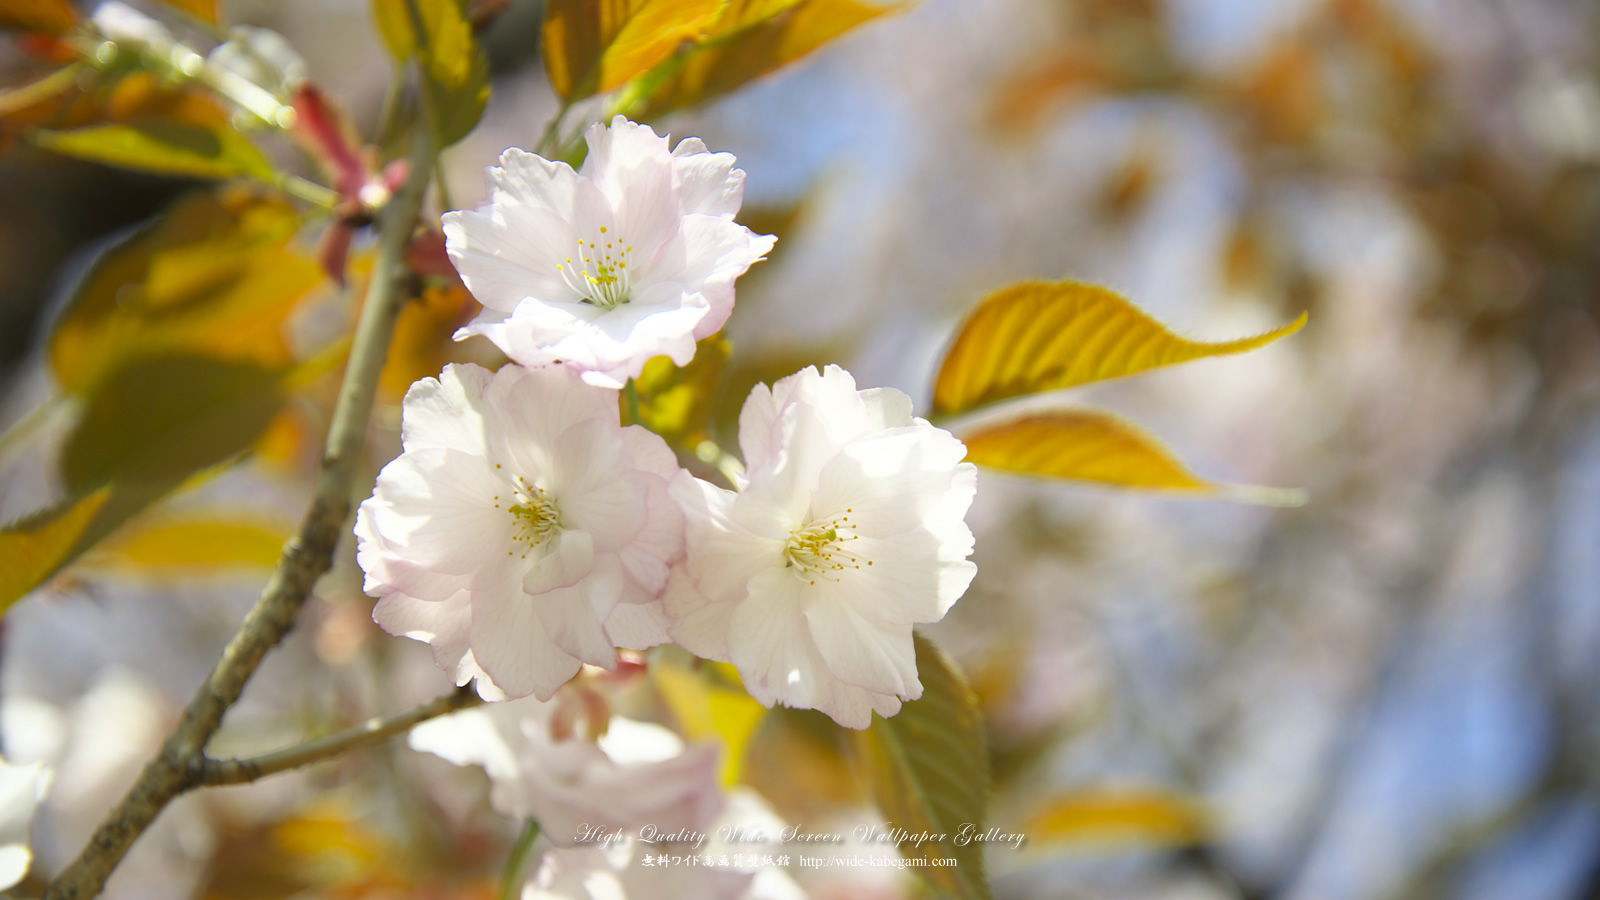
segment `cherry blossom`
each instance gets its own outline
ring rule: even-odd
[[[403,453],[380,472],[373,496],[360,505],[355,529],[367,593],[380,598],[373,617],[384,629],[431,644],[437,662],[461,684],[475,677],[484,697],[550,696],[585,663],[613,669],[616,646],[640,649],[666,640],[665,621],[658,599],[681,548],[682,515],[667,493],[667,482],[678,466],[661,438],[637,426],[620,427],[615,393],[584,384],[567,368],[528,370],[511,364],[494,373],[472,365],[454,365],[413,385],[403,403]]]
[[[587,132],[588,155],[580,171],[516,148],[505,150],[498,166],[485,169],[491,201],[475,210],[447,212],[442,219],[450,259],[485,310],[455,336],[485,335],[516,362],[531,366],[560,362],[580,370],[588,383],[618,389],[652,357],[665,354],[681,366],[693,357],[696,341],[719,331],[733,309],[735,280],[773,247],[775,237],[758,235],[732,221],[743,198],[744,176],[729,153],[711,153],[698,138],[685,138],[669,153],[667,139],[618,115],[608,127],[596,122]]]
[[[912,640],[912,624],[938,621],[967,588],[977,568],[967,560],[974,541],[963,519],[975,493],[976,468],[962,461],[966,448],[950,434],[912,416],[909,397],[892,389],[858,391],[850,373],[832,365],[820,374],[813,367],[751,392],[740,417],[740,443],[747,469],[734,493],[680,472],[670,487],[687,514],[687,557],[674,574],[664,599],[673,638],[692,653],[736,665],[750,694],[762,703],[819,709],[847,727],[866,728],[874,711],[889,717],[921,693]]]

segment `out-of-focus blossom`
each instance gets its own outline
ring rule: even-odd
[[[673,638],[695,654],[735,664],[750,694],[763,703],[818,709],[847,727],[866,728],[874,710],[887,717],[921,693],[912,641],[912,624],[938,621],[966,589],[977,569],[968,559],[974,540],[963,519],[975,493],[976,473],[958,439],[912,415],[909,397],[892,389],[858,391],[850,373],[831,365],[820,375],[813,367],[751,392],[740,417],[740,441],[748,471],[735,494],[683,473],[673,480],[672,495],[683,503],[687,521],[687,561],[675,571],[665,599]]]
[[[281,101],[287,102],[307,80],[308,68],[305,60],[281,34],[270,29],[251,26],[236,26],[230,30],[231,39],[219,45],[208,54],[208,62],[220,71],[228,72],[270,92]]]
[[[461,682],[481,671],[494,686],[479,685],[487,697],[536,695],[547,700],[584,662],[613,669],[618,645],[640,649],[666,639],[658,599],[681,548],[682,515],[666,492],[667,480],[678,470],[674,456],[659,437],[637,426],[620,427],[615,394],[583,383],[567,368],[528,370],[511,364],[494,373],[472,365],[450,365],[439,376],[415,383],[403,402],[403,453],[380,472],[373,496],[361,504],[357,518],[358,555],[368,593],[380,598],[373,617],[385,630],[431,643],[438,663]]]
[[[411,732],[410,745],[459,765],[482,765],[492,781],[491,803],[497,811],[513,819],[536,819],[544,835],[557,846],[609,843],[647,827],[650,834],[703,830],[724,803],[717,781],[720,746],[710,742],[686,748],[679,736],[660,726],[613,716],[598,742],[573,734],[555,735],[556,704],[521,700],[461,712],[421,724]]]
[[[658,897],[702,897],[717,900],[803,900],[808,895],[783,869],[762,859],[784,853],[780,837],[786,826],[754,791],[741,787],[730,794],[721,814],[701,831],[705,839],[701,843],[648,841],[629,835],[607,844],[553,849],[544,853],[524,888],[522,900],[591,900],[601,897],[623,900],[651,900]],[[690,855],[717,860],[717,866],[687,864],[683,858]],[[766,836],[766,841],[750,840],[755,833]]]
[[[20,882],[25,876],[32,860],[29,838],[30,825],[35,810],[49,784],[50,773],[42,764],[12,765],[0,757],[0,889],[8,888]]]
[[[175,42],[172,34],[161,22],[118,0],[107,0],[97,7],[91,17],[91,24],[105,39],[139,48],[146,48],[159,53],[170,47]]]
[[[682,366],[694,356],[695,341],[719,330],[733,309],[735,280],[773,247],[774,237],[757,235],[732,221],[743,198],[744,172],[735,168],[732,154],[710,153],[698,138],[685,139],[673,150],[648,127],[616,116],[609,128],[597,123],[587,131],[588,156],[580,172],[513,147],[501,154],[499,166],[486,169],[491,201],[477,210],[448,212],[442,219],[451,259],[484,311],[455,336],[485,335],[514,360],[528,366],[560,362],[582,371],[586,382],[618,389],[652,357],[666,355]]]

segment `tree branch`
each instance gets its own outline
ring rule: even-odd
[[[183,717],[122,800],[97,829],[77,859],[66,866],[46,891],[47,900],[72,900],[96,896],[131,845],[173,798],[199,785],[204,763],[203,750],[265,655],[292,628],[315,582],[329,569],[351,508],[351,487],[374,403],[377,381],[405,295],[400,289],[406,274],[404,257],[431,173],[433,159],[427,135],[420,131],[414,136],[407,182],[380,215],[377,257],[327,437],[312,502],[297,534],[288,541],[277,568],[259,599],[183,713]]]
[[[253,758],[220,760],[206,759],[198,777],[198,784],[209,786],[247,783],[331,758],[352,750],[377,744],[407,731],[418,724],[433,718],[480,705],[484,702],[469,685],[389,718],[374,718],[356,727],[322,738]]]

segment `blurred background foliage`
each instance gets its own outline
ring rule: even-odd
[[[1071,394],[1138,420],[1211,481],[1303,487],[1310,503],[1288,511],[1022,481],[986,471],[973,515],[980,578],[932,636],[966,672],[983,710],[994,777],[991,823],[1030,839],[987,855],[996,897],[1571,898],[1600,896],[1600,404],[1600,8],[1580,0],[921,0],[889,15],[856,0],[812,1],[731,39],[624,96],[629,114],[736,154],[750,179],[742,222],[781,237],[774,256],[743,280],[727,343],[703,347],[690,370],[646,372],[643,413],[685,443],[731,440],[747,388],[810,363],[844,363],[862,384],[899,386],[931,409],[935,367],[956,325],[988,293],[1024,279],[1077,278],[1115,288],[1185,334],[1216,340],[1269,331],[1309,310],[1308,328],[1263,350],[1085,388]],[[317,214],[247,182],[197,193],[197,182],[97,166],[42,149],[28,133],[160,119],[223,132],[236,115],[194,87],[112,67],[60,101],[6,107],[0,118],[0,350],[8,376],[4,422],[31,422],[29,442],[6,442],[0,520],[71,501],[56,520],[107,531],[185,484],[4,619],[0,733],[8,759],[51,759],[59,771],[35,838],[46,869],[60,865],[156,744],[253,594],[305,495],[351,309],[333,278]],[[512,834],[484,806],[481,779],[394,746],[286,779],[184,798],[113,883],[125,896],[489,896]],[[436,694],[426,650],[375,632],[352,559],[329,576],[292,643],[270,661],[220,740],[257,747]],[[685,682],[666,664],[634,701],[692,732],[746,748],[731,775],[759,788],[785,819],[821,828],[871,801],[844,764],[843,737],[804,712],[755,716],[713,671]],[[482,201],[480,169],[507,145],[534,147],[568,100],[565,132],[582,128],[584,94],[612,87],[591,38],[563,36],[563,61],[540,60],[540,2],[470,3],[491,90],[481,124],[440,156],[452,206]],[[223,0],[220,20],[281,31],[378,159],[358,161],[364,180],[392,156],[385,118],[429,113],[386,103],[391,55],[406,56],[405,35],[374,29],[372,5],[356,0]],[[417,246],[419,276],[384,383],[371,470],[395,453],[402,390],[449,360],[493,360],[491,349],[446,340],[473,304]],[[0,34],[0,85],[34,84],[72,58],[47,38]],[[106,458],[90,425],[154,417],[203,435]],[[847,881],[834,869],[803,885],[819,898],[916,895],[908,878]],[[202,390],[174,407],[161,385],[223,382],[257,400],[218,427]],[[266,157],[312,178],[319,150],[265,133]],[[709,105],[693,106],[837,36],[824,51]],[[178,32],[214,41],[203,2],[171,19]],[[354,232],[345,278],[360,285],[371,239]],[[148,365],[153,340],[190,369]],[[470,60],[438,75],[441,90],[471,77]],[[106,399],[67,409],[49,401],[60,392]],[[665,59],[673,41],[627,45]]]

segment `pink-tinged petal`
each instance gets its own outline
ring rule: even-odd
[[[668,631],[672,640],[696,656],[725,662],[729,661],[728,640],[729,627],[736,602],[714,602],[682,568],[672,570],[662,598],[662,605],[669,622]]]
[[[440,218],[450,258],[469,290],[480,303],[504,311],[514,311],[522,301],[531,297],[547,302],[575,301],[582,298],[567,283],[560,268],[577,239],[569,223],[549,211],[521,206],[489,207],[490,212],[452,211]]]
[[[869,420],[869,428],[875,430],[914,425],[913,407],[911,398],[903,392],[892,388],[874,388],[859,391],[858,395],[861,399]]]
[[[949,435],[928,426],[913,426],[882,431],[849,443],[821,470],[811,504],[812,513],[820,518],[849,514],[853,532],[862,536],[885,537],[918,528],[950,490],[954,470],[966,452],[961,443]]]
[[[446,601],[424,601],[398,593],[390,593],[376,603],[372,611],[373,621],[388,633],[427,643],[458,646],[464,649],[468,642],[470,626],[470,605],[468,595],[461,593]]]
[[[569,219],[572,214],[578,181],[578,175],[564,162],[550,161],[514,146],[501,153],[498,167],[485,167],[485,180],[491,194],[504,193],[506,201],[530,204]]]
[[[402,445],[408,451],[428,448],[452,449],[483,457],[486,448],[485,423],[487,408],[484,393],[494,375],[488,370],[472,364],[448,364],[437,378],[422,378],[410,386],[402,403]]]
[[[363,590],[375,598],[396,591],[427,601],[442,601],[448,599],[466,587],[470,581],[470,575],[457,575],[431,570],[406,557],[402,548],[392,544],[380,533],[372,520],[384,506],[376,497],[365,500],[358,509],[354,533],[357,537],[357,560],[365,574]]]
[[[618,603],[607,618],[604,626],[611,643],[615,646],[633,650],[641,650],[671,641],[669,622],[660,600],[641,603]]]
[[[813,708],[819,693],[818,680],[827,676],[810,648],[810,634],[803,615],[806,597],[801,584],[781,569],[770,569],[750,580],[750,597],[736,607],[729,623],[728,646],[732,662],[737,668],[750,695],[768,707],[778,702],[803,708]]]
[[[553,538],[554,545],[525,569],[520,588],[534,602],[547,592],[570,587],[576,585],[590,574],[594,566],[594,543],[592,537],[584,532],[563,531],[558,537]]]
[[[529,369],[508,365],[497,373],[485,393],[487,401],[500,413],[489,422],[487,447],[495,460],[530,483],[540,478],[555,477],[565,486],[572,484],[572,478],[554,474],[556,469],[588,466],[582,459],[593,453],[603,454],[603,466],[619,466],[620,439],[615,433],[620,425],[615,395],[584,384],[573,372],[557,367]],[[598,443],[578,450],[579,460],[562,462],[557,458],[576,449],[564,435],[579,425],[593,425],[593,429],[582,434]]]
[[[672,159],[674,185],[680,196],[684,213],[726,217],[730,218],[736,214],[742,203],[746,178],[743,170],[734,168],[735,158],[731,153],[710,153],[701,139],[691,137],[681,140],[673,150]]]
[[[581,661],[556,647],[535,610],[536,599],[523,595],[513,588],[501,594],[473,597],[470,634],[470,644],[475,661],[493,680],[494,684],[509,696],[518,697],[532,694],[546,701],[579,670]]]
[[[615,607],[617,577],[601,571],[579,584],[546,592],[532,599],[534,609],[555,647],[583,662],[609,669],[616,668],[615,650],[594,608],[608,593],[612,601],[610,607]]]
[[[664,138],[658,136],[647,126],[614,118],[610,128],[598,132],[592,127],[586,136],[591,149],[582,171],[603,193],[614,213],[618,239],[634,248],[635,265],[646,268],[660,251],[677,233],[684,212],[674,186],[674,166]]]
[[[878,693],[908,696],[921,693],[909,624],[889,625],[864,616],[859,603],[860,598],[843,579],[830,585],[823,575],[808,593],[810,600],[803,613],[816,647],[831,673],[844,683]]]
[[[513,517],[503,508],[495,509],[495,495],[506,496],[508,488],[480,458],[455,450],[430,448],[407,453],[388,464],[378,476],[370,522],[388,543],[416,565],[448,574],[468,574],[484,562],[488,556],[510,546]]]
[[[741,602],[745,597],[750,578],[770,567],[783,565],[783,539],[756,535],[738,525],[731,512],[742,496],[719,488],[683,471],[669,483],[669,493],[682,507],[685,517],[686,555],[684,565],[701,590],[719,601]]]

